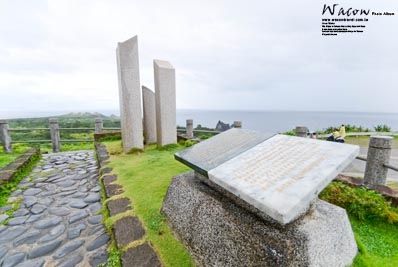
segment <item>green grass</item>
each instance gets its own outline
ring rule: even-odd
[[[18,145],[13,145],[13,148],[12,153],[5,153],[2,146],[0,146],[0,168],[1,168],[7,165],[13,161],[19,156],[26,151],[29,147],[25,145],[17,144]]]
[[[18,185],[21,180],[29,174],[37,162],[40,158],[40,156],[34,156],[28,164],[23,167],[12,180],[0,185],[0,207],[4,206],[7,202],[8,198],[12,192],[16,190]]]
[[[354,188],[339,182],[333,182],[320,194],[320,198],[324,200],[344,208],[348,212],[359,250],[359,252],[353,264],[354,267],[393,266],[398,266],[398,208],[394,207],[379,194],[374,191],[363,188]]]
[[[173,146],[161,149],[157,149],[155,145],[146,146],[145,153],[121,154],[121,141],[104,142],[105,143],[111,155],[111,161],[110,166],[118,177],[117,182],[123,186],[125,192],[124,195],[130,199],[132,203],[135,215],[137,215],[143,223],[146,229],[146,240],[150,241],[159,254],[164,266],[193,266],[194,264],[188,252],[185,248],[174,236],[171,230],[167,224],[166,219],[160,211],[167,190],[173,176],[189,170],[187,167],[174,160],[173,154],[184,147],[180,145]]]
[[[348,136],[345,138],[345,142],[349,144],[360,145],[358,146],[364,147],[368,147],[370,137],[368,136],[357,136],[359,137],[352,136]],[[393,142],[392,144],[392,148],[397,149],[398,147],[398,136],[394,136]]]

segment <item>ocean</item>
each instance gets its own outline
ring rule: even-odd
[[[307,126],[312,131],[320,130],[332,126],[338,126],[342,124],[352,124],[373,129],[374,125],[385,124],[389,126],[394,130],[398,130],[398,113],[373,113],[351,112],[328,112],[306,111],[248,111],[216,110],[183,110],[177,110],[177,125],[181,126],[185,126],[185,119],[193,119],[195,128],[199,124],[206,127],[214,128],[219,120],[231,124],[235,121],[242,121],[242,128],[251,129],[267,133],[275,133],[284,132],[293,129],[297,126]],[[34,117],[53,116],[65,114],[72,111],[55,111],[33,112],[22,111],[20,112],[1,112],[0,118],[5,119],[13,118]],[[118,110],[101,110],[97,112],[107,115],[118,114]]]

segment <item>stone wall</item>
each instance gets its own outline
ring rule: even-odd
[[[31,162],[40,157],[40,149],[36,148],[31,148],[23,154],[17,158],[17,159],[1,169],[0,170],[0,184],[7,182],[11,180],[20,172]]]

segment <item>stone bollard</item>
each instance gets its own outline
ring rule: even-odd
[[[95,121],[95,133],[97,134],[102,133],[103,129],[103,122],[102,118],[96,118]]]
[[[188,139],[192,139],[194,137],[193,130],[193,120],[191,119],[187,119],[186,122],[186,135]]]
[[[390,157],[393,138],[389,136],[371,136],[369,143],[366,165],[364,177],[364,183],[372,188],[372,185],[384,185],[386,182],[388,168],[383,165],[388,164]]]
[[[60,150],[60,136],[58,120],[57,118],[50,118],[49,120],[50,128],[50,132],[52,144],[52,148],[53,152],[59,152]]]
[[[7,121],[5,120],[0,120],[0,142],[2,143],[4,150],[5,153],[12,153],[11,138],[9,134],[9,126]]]
[[[297,126],[295,129],[296,136],[300,137],[304,137],[307,138],[308,128],[304,126]]]
[[[242,128],[242,122],[240,121],[234,121],[233,126],[235,128]]]

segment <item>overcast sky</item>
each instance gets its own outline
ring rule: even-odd
[[[103,110],[118,109],[118,94],[115,52],[116,44],[138,34],[141,75],[141,84],[153,88],[153,58],[169,60],[176,67],[177,90],[177,108],[198,109],[272,110],[300,110],[398,112],[398,17],[370,17],[364,34],[321,37],[321,15],[323,4],[332,2],[286,0],[282,1],[171,1],[87,1],[62,0],[42,1],[0,0],[0,115],[24,109],[28,111],[81,110]],[[398,3],[390,0],[355,1],[351,0],[338,2],[345,7],[368,8],[378,11],[398,12]]]

